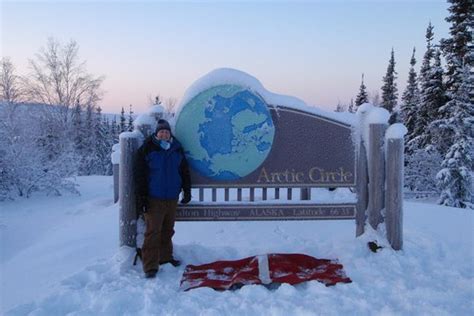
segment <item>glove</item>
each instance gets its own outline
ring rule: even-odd
[[[146,213],[147,211],[148,204],[148,200],[146,196],[139,196],[137,199],[137,210],[139,214]]]
[[[184,195],[181,201],[179,202],[182,204],[186,204],[190,202],[191,200],[191,192],[186,191],[185,193],[184,191]]]

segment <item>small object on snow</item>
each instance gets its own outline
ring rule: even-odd
[[[169,263],[175,267],[177,267],[181,265],[181,261],[177,260],[173,258],[173,259],[166,261],[160,261],[160,265],[166,264]]]
[[[377,249],[381,249],[384,248],[380,246],[374,241],[369,241],[371,242],[367,242],[369,243],[367,244],[370,250],[375,253],[379,250]]]
[[[151,270],[147,272],[145,272],[145,278],[155,278],[158,271],[159,270]]]
[[[186,266],[181,282],[180,288],[185,291],[195,288],[202,287],[210,287],[216,290],[233,290],[238,289],[245,285],[256,284],[264,285],[269,288],[274,288],[275,285],[285,283],[293,285],[312,280],[316,280],[323,283],[327,286],[334,285],[339,282],[346,283],[353,282],[345,274],[343,266],[336,261],[325,259],[319,259],[302,254],[270,254],[266,255],[255,256],[233,261],[218,261],[197,266],[191,265]]]

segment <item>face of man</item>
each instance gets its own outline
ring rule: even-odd
[[[169,141],[171,136],[170,131],[169,131],[165,129],[162,129],[158,131],[156,135],[157,139],[162,140]]]

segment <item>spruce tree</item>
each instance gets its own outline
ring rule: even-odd
[[[420,94],[420,103],[415,130],[416,137],[419,148],[424,148],[429,145],[434,145],[439,152],[444,153],[447,148],[444,144],[448,139],[449,135],[447,134],[449,131],[443,129],[442,125],[436,123],[439,119],[441,115],[441,108],[446,103],[445,90],[443,82],[443,70],[441,64],[440,53],[439,49],[434,51],[433,63],[430,67],[429,73],[425,74],[422,87],[423,89]]]
[[[427,44],[425,53],[423,57],[422,64],[420,70],[420,75],[419,79],[420,83],[420,90],[419,104],[416,116],[416,124],[413,124],[413,131],[409,138],[410,142],[408,143],[411,150],[420,149],[424,148],[431,143],[431,132],[429,129],[430,124],[435,120],[434,113],[434,108],[439,108],[437,97],[432,94],[439,89],[442,82],[432,82],[433,70],[433,61],[435,53],[432,43],[434,35],[433,30],[434,28],[430,22],[427,28],[425,37]]]
[[[82,140],[83,142],[83,120],[82,115],[83,117],[82,109],[81,105],[77,102],[73,109],[72,120],[72,124],[73,128],[72,132],[72,136],[76,153],[80,155],[82,151],[83,147]]]
[[[432,64],[429,68],[429,72],[425,74],[425,79],[424,90],[420,92],[420,103],[417,113],[414,114],[416,118],[412,135],[408,135],[408,140],[406,150],[407,154],[406,180],[406,184],[416,191],[427,192],[438,192],[436,176],[443,157],[446,152],[446,141],[450,138],[446,135],[451,132],[446,128],[446,124],[437,119],[439,112],[445,101],[445,93],[442,80],[443,72],[441,65],[439,50],[435,50]]]
[[[408,143],[414,137],[413,133],[415,128],[417,124],[417,113],[419,105],[419,94],[418,81],[417,74],[414,68],[416,64],[415,53],[415,48],[413,48],[413,52],[410,61],[410,67],[408,79],[406,88],[402,96],[401,112],[400,115],[402,120],[408,131],[406,139]],[[406,150],[407,154],[410,151],[407,145]]]
[[[450,30],[450,38],[441,40],[441,45],[446,61],[446,66],[447,70],[445,75],[446,81],[445,87],[446,89],[446,104],[452,104],[451,100],[459,97],[458,91],[461,85],[464,85],[463,89],[467,91],[471,105],[474,104],[474,59],[473,42],[474,16],[472,13],[474,10],[474,2],[471,0],[449,0],[450,6],[447,10],[451,13],[445,20],[451,23]],[[441,134],[445,140],[444,145],[445,150],[450,147],[453,143],[452,131],[448,128],[443,129],[444,125],[437,124],[441,129]],[[452,111],[448,106],[444,106],[440,111],[438,116],[444,119],[450,119]],[[474,110],[472,106],[468,109],[469,115],[474,116]],[[467,76],[463,73],[467,67],[469,75]]]
[[[397,105],[398,93],[396,82],[397,77],[396,76],[397,72],[395,70],[395,64],[394,51],[392,47],[391,56],[387,70],[385,77],[384,75],[383,81],[384,83],[382,87],[382,101],[381,106],[388,110],[391,114]]]
[[[86,107],[84,123],[84,130],[82,142],[83,146],[83,149],[81,153],[81,157],[79,169],[79,175],[89,175],[94,174],[95,150],[95,131],[94,108],[90,103]]]
[[[338,103],[336,106],[335,112],[345,112],[346,108],[345,110],[345,105],[344,105],[339,102]]]
[[[422,89],[423,91],[423,84],[428,84],[426,83],[430,80],[428,78],[431,71],[431,66],[432,60],[434,56],[434,49],[432,43],[434,36],[433,28],[434,30],[434,28],[430,22],[426,30],[425,37],[427,45],[426,48],[425,54],[424,54],[420,70],[421,91]]]
[[[119,133],[125,132],[127,129],[126,124],[126,120],[124,108],[122,107],[119,123]]]
[[[359,107],[359,106],[363,104],[368,102],[368,96],[364,82],[364,74],[362,74],[361,84],[360,86],[358,95],[356,96],[355,105],[355,110],[356,112]]]
[[[133,117],[132,105],[130,103],[129,107],[129,111],[128,124],[128,131],[133,131],[134,128],[133,125],[134,120]]]
[[[470,70],[468,66],[463,66],[462,78],[457,78],[457,82],[462,82],[453,98],[443,107],[449,114],[449,118],[444,119],[442,124],[452,131],[453,141],[441,165],[443,168],[437,175],[438,182],[441,192],[439,203],[445,205],[464,208],[468,207],[474,208],[473,199],[471,170],[473,169],[473,162],[472,155],[474,118],[471,113],[473,105],[470,100],[469,91]]]
[[[348,112],[353,113],[355,113],[357,109],[354,104],[354,99],[353,101],[352,97],[350,103],[348,107]]]
[[[94,174],[103,175],[109,175],[111,168],[111,158],[110,160],[111,148],[112,146],[108,132],[109,129],[107,121],[102,118],[102,111],[100,107],[96,108],[95,123],[95,154],[94,152],[95,163]]]
[[[112,122],[110,125],[110,134],[112,138],[113,142],[113,144],[118,143],[119,139],[119,132],[116,120],[116,119],[115,115],[113,119],[112,118]]]
[[[429,77],[429,83],[426,87],[426,89],[423,93],[423,103],[426,107],[426,115],[430,121],[426,129],[425,134],[422,138],[421,145],[425,145],[433,144],[440,153],[446,153],[446,151],[452,143],[450,141],[450,130],[445,128],[442,124],[439,124],[440,120],[443,116],[443,108],[447,101],[446,94],[445,84],[443,83],[444,71],[441,64],[441,53],[439,49],[436,49],[434,56],[434,60]]]
[[[448,91],[448,97],[453,98],[461,83],[456,79],[462,77],[460,67],[467,65],[471,72],[471,78],[467,84],[468,91],[471,102],[474,103],[474,92],[472,89],[472,82],[474,78],[473,74],[474,68],[473,37],[474,21],[474,1],[470,0],[447,0],[450,5],[448,9],[450,14],[445,20],[451,24],[450,29],[450,38],[441,40],[441,45],[446,61],[447,67],[446,78],[446,87]]]

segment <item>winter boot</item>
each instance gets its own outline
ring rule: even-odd
[[[169,263],[175,267],[177,267],[181,265],[181,261],[177,260],[173,258],[167,261],[161,261],[160,264],[161,265]]]
[[[145,278],[155,278],[158,271],[159,270],[152,270],[145,272]]]

